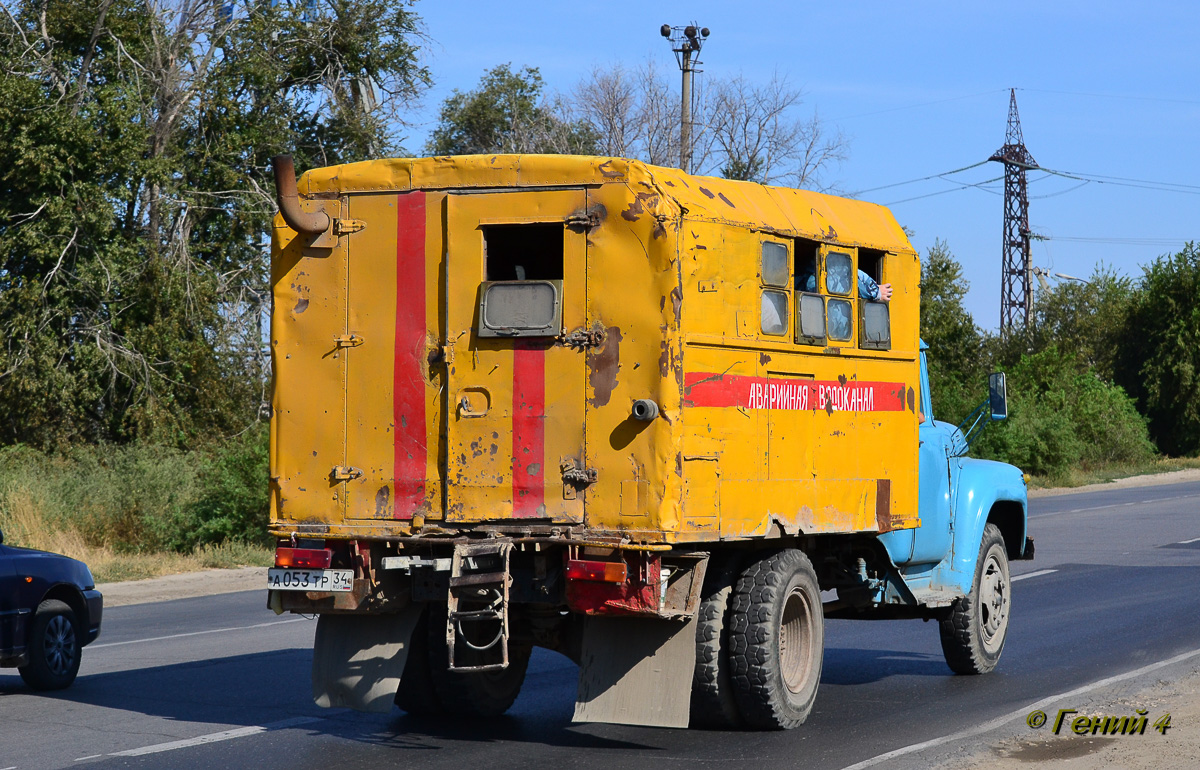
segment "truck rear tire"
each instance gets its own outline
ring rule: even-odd
[[[815,702],[823,661],[823,613],[818,582],[810,560],[800,550],[788,549],[764,556],[750,564],[741,574],[731,596],[729,641],[729,658],[734,695],[744,724],[754,729],[789,729],[800,725],[807,719]]]
[[[505,669],[493,671],[456,671],[449,668],[446,634],[446,606],[431,607],[428,616],[429,677],[438,701],[446,712],[463,717],[486,718],[502,715],[510,708],[517,697],[523,684],[532,650],[531,646],[516,644],[510,639],[508,650],[509,663]],[[475,652],[468,649],[458,653],[460,662],[471,657]]]
[[[1005,643],[1011,606],[1009,566],[1004,541],[999,528],[988,522],[984,530],[971,593],[967,596],[956,599],[949,614],[940,621],[940,634],[945,661],[955,673],[968,675],[988,673],[996,667]]]
[[[741,719],[733,693],[728,656],[728,629],[729,601],[737,574],[737,564],[729,554],[719,554],[711,557],[704,584],[698,615],[696,647],[696,660],[691,698],[690,721],[691,726],[715,729],[732,729],[741,725]]]

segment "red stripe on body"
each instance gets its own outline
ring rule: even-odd
[[[869,412],[901,411],[905,409],[907,387],[904,383],[870,382],[853,380],[817,381],[809,379],[776,377],[770,378],[697,372],[685,373],[683,406],[710,407],[738,407],[750,409]]]
[[[540,344],[516,340],[513,369],[512,438],[512,489],[514,518],[544,517],[545,487],[544,446],[545,432],[545,347]]]
[[[424,503],[427,456],[426,433],[426,390],[423,372],[426,332],[425,269],[425,193],[411,192],[397,196],[396,311],[393,399],[395,500],[393,518],[412,519],[414,512]]]

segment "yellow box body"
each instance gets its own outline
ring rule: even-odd
[[[620,158],[503,155],[372,161],[309,171],[298,183],[305,207],[326,209],[337,225],[319,237],[299,236],[277,218],[274,229],[272,342],[274,382],[271,442],[272,532],[363,538],[445,533],[483,527],[642,543],[695,543],[781,536],[885,531],[917,526],[917,429],[919,417],[918,257],[889,211],[876,205],[809,192],[696,176]],[[480,289],[488,275],[488,229],[538,224],[562,228],[561,325],[557,337],[479,337]],[[881,278],[892,284],[890,349],[865,349],[857,321],[851,340],[814,345],[796,341],[795,250],[816,242],[819,253],[882,254]],[[763,242],[780,243],[789,253],[784,294],[786,334],[763,334]],[[653,399],[661,414],[647,423],[630,417],[634,400]],[[848,295],[857,319],[862,299]]]

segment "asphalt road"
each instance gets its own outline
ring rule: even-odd
[[[934,623],[829,621],[821,691],[813,715],[803,728],[783,733],[731,733],[570,724],[576,669],[565,657],[537,650],[521,696],[508,716],[482,726],[422,721],[402,714],[370,715],[317,709],[308,698],[314,621],[293,616],[276,617],[265,609],[265,590],[116,608],[106,614],[102,638],[86,649],[79,679],[71,689],[54,695],[31,694],[11,669],[0,670],[0,769],[75,767],[246,767],[267,768],[394,767],[497,768],[538,766],[667,767],[773,762],[785,767],[840,768],[874,760],[882,766],[923,765],[920,755],[879,760],[887,752],[972,729],[1055,695],[1200,649],[1200,482],[1102,491],[1031,501],[1031,533],[1037,540],[1037,561],[1013,563],[1015,602],[1008,642],[998,671],[983,677],[953,676],[943,662]],[[1178,673],[1179,665],[1144,675],[1147,681]]]

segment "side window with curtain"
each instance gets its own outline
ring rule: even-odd
[[[773,241],[764,241],[761,246],[760,259],[760,281],[762,286],[760,304],[760,329],[763,334],[774,336],[786,336],[789,330],[790,308],[790,293],[789,289],[790,273],[790,262],[788,249],[785,244]]]
[[[826,302],[826,332],[828,340],[832,343],[847,343],[852,341],[855,320],[854,303],[857,293],[857,278],[855,273],[854,260],[851,250],[840,247],[828,247],[825,253],[824,264],[824,288],[829,296]]]

